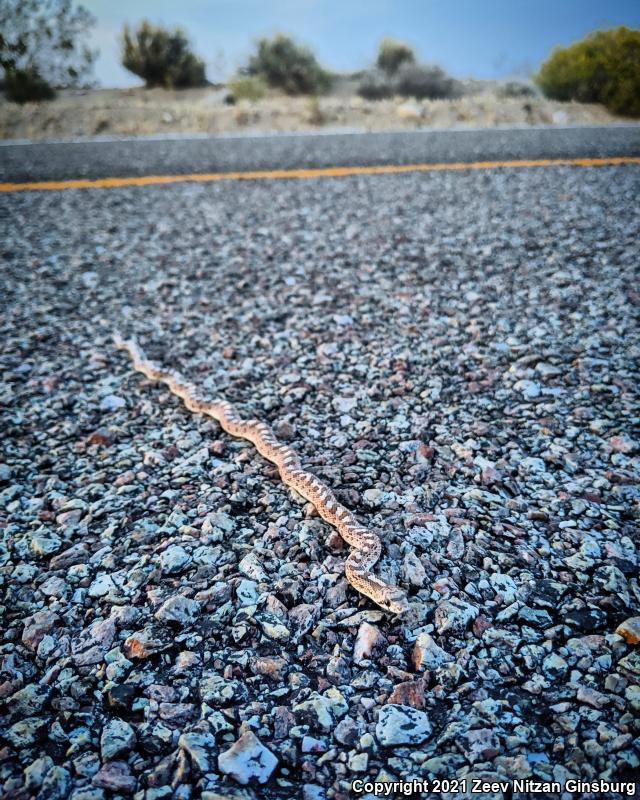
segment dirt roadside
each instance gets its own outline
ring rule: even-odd
[[[352,128],[366,130],[424,127],[447,128],[458,126],[491,127],[502,125],[575,124],[609,124],[620,120],[600,105],[556,102],[540,98],[502,99],[489,92],[453,100],[417,100],[403,98],[369,101],[356,97],[299,98],[272,96],[254,103],[245,100],[231,106],[225,102],[226,90],[213,88],[180,91],[132,89],[88,90],[62,91],[54,101],[20,106],[0,100],[0,139],[43,139],[103,135],[145,135],[165,133],[219,133],[315,130],[325,128]]]

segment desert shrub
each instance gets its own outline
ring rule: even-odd
[[[4,72],[4,89],[9,99],[20,103],[50,99],[56,94],[53,89],[86,84],[96,54],[87,47],[84,41],[94,22],[93,16],[81,6],[75,6],[73,0],[0,0],[0,67]]]
[[[439,67],[405,63],[399,67],[395,75],[391,76],[378,70],[372,70],[365,74],[358,88],[358,93],[366,99],[374,100],[388,98],[394,96],[414,97],[418,99],[428,99],[453,98],[462,94],[459,82],[449,76]]]
[[[233,103],[243,100],[247,100],[251,102],[256,102],[264,97],[267,89],[267,85],[262,77],[255,75],[236,75],[228,82],[227,87],[229,92],[226,98],[226,102]]]
[[[495,91],[496,96],[500,98],[511,98],[518,99],[534,97],[536,93],[535,89],[529,84],[517,81],[509,81],[499,85]]]
[[[394,75],[403,64],[414,64],[416,60],[414,51],[409,45],[391,38],[385,38],[380,44],[376,64],[377,68],[388,75]]]
[[[393,96],[395,92],[395,88],[393,80],[385,73],[376,69],[365,72],[361,79],[357,90],[359,95],[368,100],[378,100],[388,98]]]
[[[8,100],[21,104],[52,99],[56,96],[54,89],[39,73],[35,66],[23,69],[13,69],[6,72],[5,77],[5,92]]]
[[[311,50],[298,44],[288,37],[278,33],[270,39],[264,38],[258,41],[256,54],[252,55],[244,72],[249,75],[260,76],[272,87],[281,89],[290,95],[303,94],[315,95],[323,93],[328,89],[330,82],[328,73],[320,66]]]
[[[613,29],[591,33],[584,39],[564,48],[556,48],[551,55],[541,66],[535,78],[536,83],[547,97],[562,101],[575,100],[583,102],[599,102],[615,113],[640,118],[640,31],[621,26]]]
[[[122,65],[128,70],[143,79],[147,87],[161,86],[165,88],[183,88],[206,85],[205,63],[192,52],[190,43],[184,32],[178,28],[171,30],[158,26],[154,26],[145,19],[133,33],[126,24],[122,36]]]
[[[405,64],[400,67],[395,77],[396,94],[414,97],[418,99],[430,99],[453,98],[459,96],[461,93],[458,81],[450,77],[439,66],[425,66],[413,64]]]
[[[311,124],[315,126],[323,126],[328,120],[327,114],[322,108],[319,97],[312,97],[309,102],[306,120]]]

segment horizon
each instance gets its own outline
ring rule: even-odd
[[[346,4],[330,0],[184,0],[179,4],[166,0],[132,0],[126,4],[104,0],[88,0],[82,4],[97,18],[89,43],[100,51],[94,66],[94,79],[103,88],[122,88],[142,84],[138,78],[125,70],[119,63],[119,38],[125,23],[135,26],[143,19],[170,27],[181,26],[189,37],[195,53],[205,61],[209,80],[222,81],[247,61],[257,38],[281,32],[310,47],[322,65],[337,72],[352,72],[372,65],[380,40],[388,35],[411,44],[421,61],[438,64],[455,77],[485,80],[529,77],[555,46],[566,46],[594,30],[622,25],[640,28],[640,4],[626,0],[605,3],[594,0],[542,0],[513,3],[508,0],[486,0],[482,5],[472,0],[455,0],[449,3],[438,0],[354,0]]]

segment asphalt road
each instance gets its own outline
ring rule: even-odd
[[[232,181],[0,193],[0,637],[2,641],[0,798],[129,796],[168,784],[177,798],[235,796],[241,779],[264,782],[248,799],[346,798],[355,777],[384,774],[426,780],[491,775],[497,780],[619,780],[637,777],[640,734],[640,651],[630,643],[640,608],[637,520],[640,438],[631,428],[640,418],[640,296],[638,290],[640,163],[603,166],[449,170],[291,180]],[[621,128],[419,133],[0,146],[4,180],[398,162],[627,155],[640,154],[638,126]],[[384,615],[344,580],[345,546],[281,483],[272,465],[139,374],[111,342],[114,329],[135,336],[151,357],[184,373],[206,396],[230,399],[244,416],[263,420],[368,528],[380,534],[384,550],[375,573],[409,593],[411,609],[401,618]]]
[[[640,156],[640,125],[631,124],[618,126],[514,128],[510,129],[395,132],[381,133],[331,133],[319,134],[190,138],[178,137],[135,139],[104,139],[34,143],[8,143],[0,146],[0,180],[8,182],[215,172],[383,164],[407,164],[425,162],[458,162],[462,161],[623,156]]]

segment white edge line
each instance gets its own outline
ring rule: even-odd
[[[8,139],[0,140],[0,147],[32,146],[130,142],[179,141],[219,141],[244,139],[249,140],[256,139],[309,138],[314,137],[372,135],[378,136],[389,135],[411,135],[423,133],[437,134],[521,131],[558,130],[577,130],[636,129],[640,130],[640,123],[630,122],[586,124],[575,123],[569,124],[543,124],[539,125],[515,124],[496,125],[489,127],[454,126],[447,128],[424,127],[371,130],[360,128],[337,128],[297,131],[262,131],[214,134],[193,132],[189,133],[163,133],[138,136],[115,135],[93,136],[52,139]]]

